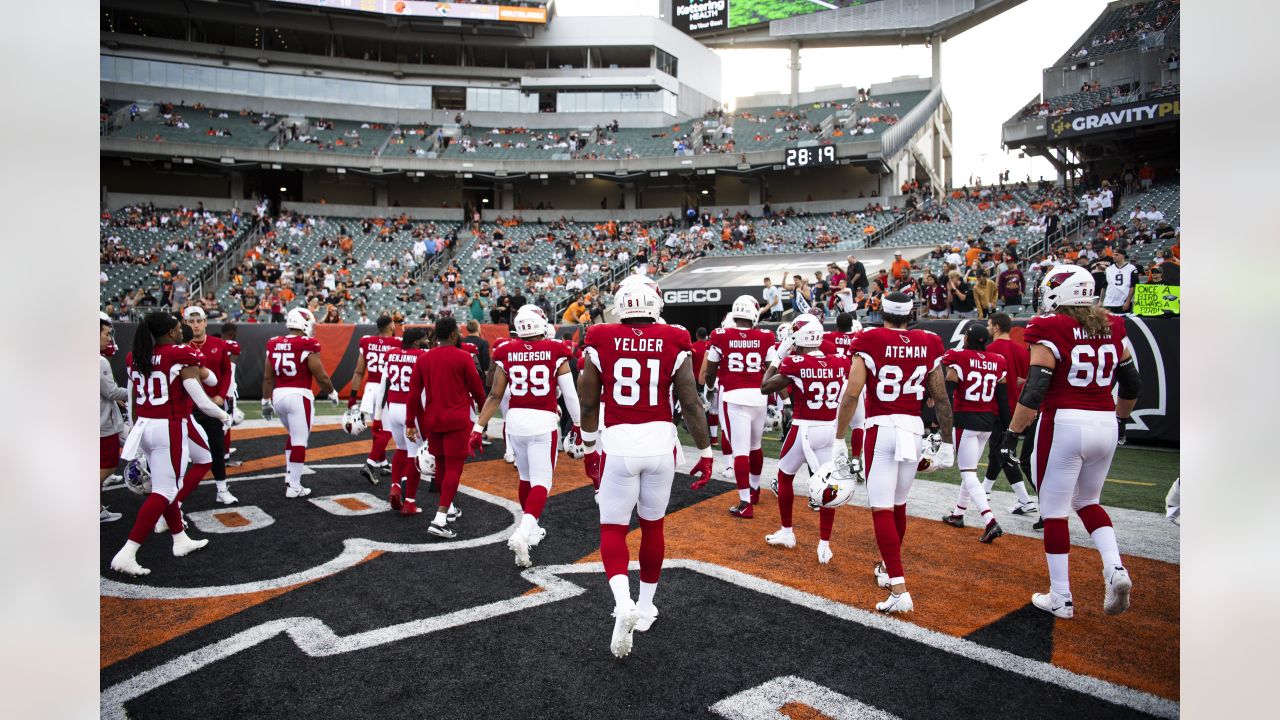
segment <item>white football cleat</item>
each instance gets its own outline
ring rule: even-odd
[[[873,568],[873,574],[878,587],[885,588],[889,588],[891,585],[889,576],[885,570],[883,562],[877,562]]]
[[[455,523],[462,515],[462,508],[452,507],[446,512],[446,523]]]
[[[646,607],[637,607],[639,618],[635,629],[639,632],[645,632],[650,628],[659,615],[658,609],[653,604]]]
[[[819,543],[817,550],[817,556],[820,564],[828,564],[833,557],[833,552],[830,547],[829,543]]]
[[[311,489],[300,485],[295,487],[291,486],[286,489],[286,498],[298,498],[307,496],[311,493]]]
[[[1073,602],[1069,596],[1065,597],[1052,592],[1044,594],[1038,593],[1032,594],[1032,604],[1036,607],[1057,617],[1065,619],[1073,619],[1074,611]]]
[[[512,449],[508,446],[503,455],[503,460],[509,464],[515,464],[515,457]]]
[[[126,548],[122,548],[113,558],[110,564],[110,569],[132,576],[142,576],[150,573],[150,570],[139,565],[136,559],[135,553],[128,552]]]
[[[168,532],[170,528],[166,520],[162,515],[157,521],[154,527],[154,534],[160,534]]]
[[[876,610],[886,613],[904,613],[912,611],[914,607],[910,592],[905,591],[900,594],[892,594],[885,600],[876,604]]]
[[[209,541],[206,539],[194,540],[183,532],[173,536],[173,555],[176,557],[183,557],[207,545]]]
[[[507,545],[508,549],[514,553],[515,557],[515,563],[518,567],[527,568],[533,566],[529,554],[530,545],[528,540],[520,529],[517,529],[509,539]]]
[[[723,468],[720,474],[723,479],[730,480],[735,480],[736,478],[734,467],[730,464]]]
[[[546,537],[547,533],[546,529],[541,527],[536,527],[534,532],[529,535],[528,540],[530,548],[535,547]]]
[[[633,601],[628,601],[626,605],[616,606],[613,613],[615,619],[610,648],[612,653],[618,658],[623,658],[630,654],[633,643],[633,633],[639,621],[639,613]]]
[[[216,494],[216,501],[219,503],[228,505],[237,503],[238,499],[228,490],[218,490]]]
[[[122,514],[109,511],[105,506],[101,506],[100,513],[100,523],[114,522],[122,518]]]
[[[1106,589],[1104,603],[1104,612],[1109,615],[1119,615],[1129,608],[1132,582],[1126,569],[1122,567],[1115,567],[1106,581]]]
[[[796,542],[793,528],[783,527],[774,533],[765,536],[766,542],[771,545],[789,548],[794,548]]]

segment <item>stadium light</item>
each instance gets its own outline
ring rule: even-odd
[[[287,192],[287,187],[283,187],[283,186],[279,188],[280,193],[281,192]]]
[[[701,192],[702,195],[708,195],[709,193],[709,191],[705,189],[701,190]]]

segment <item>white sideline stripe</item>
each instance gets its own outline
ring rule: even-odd
[[[355,469],[363,467],[363,463],[348,463],[346,464],[313,464],[305,465],[302,472],[302,476],[314,475],[316,470],[325,469]],[[242,481],[279,478],[284,478],[286,473],[280,472],[241,476],[231,476],[227,478],[227,483],[237,483]],[[111,490],[128,489],[125,485],[121,484],[103,488],[105,490]],[[208,477],[201,484],[209,482]]]
[[[1105,507],[1114,523],[1123,555],[1147,558],[1180,565],[1180,528],[1169,521],[1164,514],[1123,508]],[[960,486],[927,479],[927,475],[918,475],[911,489],[907,506],[909,515],[934,521],[954,509]],[[1018,501],[1011,491],[993,490],[991,505],[997,520],[1006,534],[1041,539],[1042,533],[1031,528],[1036,516],[1015,516],[1008,512]],[[1069,522],[1072,545],[1091,549],[1095,546],[1077,518]],[[767,491],[768,481],[776,477],[778,460],[766,456],[762,473],[762,485]],[[808,497],[808,472],[803,470],[795,479],[796,498]],[[720,477],[719,468],[723,465],[718,450],[713,481],[731,484],[735,482]],[[970,503],[967,518],[972,529],[978,531],[977,512]],[[850,501],[865,507],[867,490],[861,488]],[[683,446],[687,457],[698,457],[696,448]],[[958,540],[963,537],[967,529],[956,531]]]
[[[719,701],[708,708],[712,712],[731,720],[777,720],[783,717],[779,712],[780,707],[792,702],[800,702],[819,711],[833,720],[901,720],[897,716],[848,697],[829,688],[796,676],[782,676]]]
[[[100,711],[103,718],[126,718],[124,703],[218,661],[285,633],[306,656],[323,657],[367,649],[402,639],[421,636],[578,596],[586,590],[564,579],[560,575],[604,572],[602,562],[530,568],[520,575],[544,591],[463,610],[338,637],[323,621],[313,617],[282,618],[264,623],[168,661],[102,691]],[[1179,717],[1179,703],[1107,681],[1078,674],[1065,669],[880,615],[871,613],[711,563],[691,560],[666,560],[666,569],[685,569],[876,630],[930,646],[935,649],[1165,719]],[[638,570],[638,561],[631,562],[630,570]]]
[[[512,523],[497,532],[478,538],[445,542],[431,542],[414,544],[377,541],[360,538],[348,538],[343,543],[343,550],[337,557],[318,566],[282,577],[233,585],[200,587],[201,588],[163,587],[124,583],[105,577],[101,578],[99,595],[131,599],[190,599],[233,595],[277,589],[322,578],[354,566],[364,559],[370,552],[379,551],[398,553],[436,552],[477,547],[506,541],[520,522],[523,512],[518,503],[464,486],[459,488],[460,493],[497,505],[509,511],[513,518]]]

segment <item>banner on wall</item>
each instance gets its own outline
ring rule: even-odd
[[[1141,284],[1134,287],[1133,313],[1137,315],[1146,317],[1153,316],[1162,316],[1167,313],[1176,315],[1180,313],[1180,286]]]
[[[1179,360],[1180,322],[1179,317],[1126,317],[1128,340],[1143,381],[1142,388],[1128,433],[1132,440],[1176,444],[1180,436],[1180,364]],[[316,336],[322,347],[321,357],[342,397],[347,396],[356,365],[360,337],[377,333],[373,325],[320,324],[316,326]],[[283,324],[240,324],[237,338],[243,350],[237,365],[237,382],[241,398],[247,400],[260,399],[266,340],[286,332]],[[915,326],[938,334],[948,347],[961,347],[964,329],[970,322],[986,322],[981,320],[927,320]],[[114,326],[119,350],[111,361],[118,381],[124,383],[124,361],[137,324],[119,323]],[[494,340],[509,335],[506,325],[482,325],[480,335],[492,345]],[[579,340],[582,336],[577,326],[559,326],[558,335]],[[1012,330],[1012,338],[1021,344],[1025,319],[1017,319]],[[834,329],[834,323],[828,323],[829,329]]]

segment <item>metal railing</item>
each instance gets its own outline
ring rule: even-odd
[[[921,102],[914,107],[892,127],[881,135],[881,157],[887,160],[895,155],[905,147],[926,124],[941,104],[943,98],[941,86],[932,89]]]

